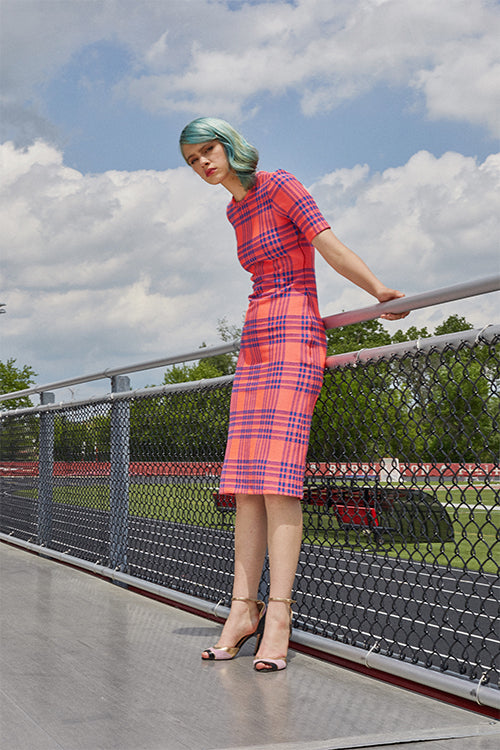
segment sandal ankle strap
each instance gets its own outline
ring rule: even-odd
[[[259,603],[264,603],[260,600],[251,598],[233,596],[231,601],[239,601]]]
[[[273,597],[269,597],[269,602],[273,601],[276,602],[282,602],[287,604],[291,606],[292,604],[296,603],[296,600],[291,599],[287,598]]]

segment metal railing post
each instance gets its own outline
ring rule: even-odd
[[[54,445],[54,424],[55,414],[50,411],[40,413],[39,446],[39,471],[38,494],[38,543],[42,546],[49,547],[52,539],[52,517],[53,483]],[[41,392],[41,405],[53,404],[56,400],[53,392]]]
[[[128,400],[113,400],[111,408],[111,462],[110,485],[110,567],[126,573],[127,567],[128,533],[129,485],[129,463],[130,457],[129,444],[130,422],[130,405]],[[120,393],[130,390],[130,377],[115,375],[111,381],[113,393]]]

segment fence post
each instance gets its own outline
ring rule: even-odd
[[[129,459],[130,405],[129,401],[125,399],[117,399],[112,402],[111,411],[111,447],[110,525],[110,567],[123,572],[127,572],[128,528],[129,485]],[[113,393],[120,393],[130,390],[130,377],[117,375],[112,378],[111,384]]]
[[[52,517],[53,483],[54,445],[54,424],[55,414],[50,411],[40,413],[39,448],[39,471],[38,494],[38,545],[49,547],[52,540]],[[56,400],[53,392],[41,392],[40,397],[42,405],[53,404]]]

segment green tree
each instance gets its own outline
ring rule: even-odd
[[[35,382],[34,379],[37,375],[31,366],[25,365],[22,367],[16,367],[16,359],[12,358],[4,362],[0,361],[0,394],[4,394],[26,389]],[[0,409],[13,409],[32,406],[33,405],[28,395],[21,398],[0,402]]]
[[[237,353],[232,352],[202,359],[194,364],[186,364],[174,365],[164,374],[163,384],[171,384],[208,379],[229,375],[234,373],[236,368]],[[218,321],[217,331],[222,341],[228,343],[237,340],[241,337],[241,329],[235,325],[228,324],[226,319],[223,318]],[[200,349],[206,348],[206,343],[202,342]]]
[[[231,390],[229,385],[225,387],[211,387],[209,383],[204,387],[191,390],[166,392],[163,396],[145,396],[131,404],[131,434],[130,447],[132,460],[151,461],[222,461],[227,438],[229,405]]]
[[[209,381],[202,388],[187,392],[170,392],[161,397],[150,398],[146,396],[131,405],[131,455],[134,460],[149,460],[174,461],[197,460],[222,461],[227,437],[229,405],[231,388],[210,387],[210,380],[234,373],[238,354],[231,352],[200,360],[192,364],[186,363],[171,366],[163,377],[163,384],[176,384],[204,380]],[[225,343],[240,339],[241,329],[235,325],[229,325],[224,317],[217,323],[219,336]],[[199,349],[207,347],[204,342]]]
[[[498,439],[495,414],[498,407],[498,399],[495,394],[495,375],[492,369],[496,360],[487,346],[473,346],[463,345],[458,349],[446,346],[443,350],[426,352],[422,358],[411,355],[400,360],[395,371],[398,390],[404,394],[408,407],[406,424],[400,423],[404,428],[401,437],[401,448],[398,455],[413,460],[450,462],[471,461],[492,461],[498,446]],[[433,335],[438,336],[470,330],[474,326],[461,316],[455,314],[450,316],[435,328]],[[413,327],[404,332],[398,330],[392,340],[396,341],[413,340],[429,336],[426,328],[419,330]]]
[[[378,319],[368,321],[332,329],[326,331],[328,355],[332,355],[350,352],[382,346],[391,343],[391,336]]]
[[[37,454],[38,438],[38,418],[34,416],[7,416],[0,418],[0,459],[5,460],[34,460]],[[30,366],[16,367],[16,359],[12,358],[0,363],[0,393],[4,394],[28,388],[32,385],[37,374]],[[31,407],[33,404],[28,396],[0,402],[0,410],[11,410],[26,407]]]
[[[215,378],[225,374],[208,360],[201,360],[197,363],[192,365],[186,364],[175,365],[171,366],[164,376],[163,384],[175,384],[192,381]]]
[[[455,314],[450,316],[441,324],[436,327],[434,333],[435,336],[453,333],[473,329],[473,325],[467,321],[464,317]]]
[[[425,338],[431,335],[428,331],[427,326],[420,329],[414,326],[409,327],[405,332],[399,329],[392,337],[391,342],[394,343],[398,343],[417,340],[421,338]]]
[[[71,461],[86,460],[91,456],[92,436],[88,421],[81,421],[69,418],[65,413],[57,414],[54,424],[54,459],[57,461]]]
[[[309,461],[351,461],[369,460],[374,454],[375,448],[373,426],[380,409],[381,400],[384,396],[384,375],[386,368],[385,363],[379,363],[376,377],[372,368],[341,367],[327,372],[313,417],[308,456]],[[391,336],[378,319],[326,330],[327,342],[327,352],[329,356],[387,345],[391,343]]]
[[[431,389],[431,395],[425,407],[426,460],[443,461],[494,462],[498,453],[498,420],[487,406],[493,399],[498,409],[498,399],[491,394],[491,380],[486,371],[488,364],[484,360],[482,347],[478,347],[473,350],[465,349],[454,352],[445,353],[436,370]]]
[[[210,358],[205,361],[212,364],[224,375],[232,374],[235,372],[238,355],[237,351]],[[226,317],[218,320],[217,330],[220,338],[224,343],[229,343],[241,340],[242,327],[234,324],[228,324]]]
[[[369,461],[385,455],[396,455],[403,459],[429,461],[491,460],[499,444],[497,429],[498,398],[495,394],[495,358],[487,347],[464,347],[459,351],[430,352],[424,355],[425,362],[412,354],[389,361],[345,366],[327,373],[314,415],[309,451],[309,461],[336,460]],[[430,337],[427,328],[411,327],[390,336],[379,321],[370,321],[327,331],[328,354],[337,354]],[[472,325],[463,317],[453,314],[435,329],[435,336],[472,329]]]
[[[423,410],[425,417],[424,428],[426,451],[425,460],[444,461],[495,462],[499,447],[498,424],[498,353],[490,347],[482,345],[471,347],[465,345],[457,349],[450,349],[429,357],[428,377],[432,376]],[[452,315],[435,329],[436,336],[473,329],[472,325],[462,316]]]

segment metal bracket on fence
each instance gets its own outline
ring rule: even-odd
[[[488,674],[490,670],[485,670],[482,674],[477,684],[475,692],[475,699],[477,704],[479,705],[483,705],[480,699],[479,698],[479,694],[481,686],[488,681]]]
[[[474,342],[476,344],[480,343],[480,340],[484,331],[489,327],[491,326],[491,324],[487,324],[478,332]]]
[[[367,348],[362,348],[356,352],[356,356],[354,364],[355,368],[359,362],[361,353],[367,350],[365,349]]]
[[[216,618],[217,614],[217,610],[220,605],[223,604],[224,600],[223,599],[219,599],[219,600],[215,605],[214,609],[213,610],[213,614]]]
[[[370,648],[366,654],[364,660],[364,664],[366,668],[370,669],[371,667],[368,662],[369,657],[371,653],[378,649],[380,638],[376,638],[375,642]]]

